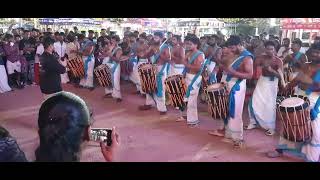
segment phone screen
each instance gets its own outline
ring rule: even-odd
[[[112,132],[112,129],[110,128],[91,128],[91,130],[90,135],[91,135],[90,139],[93,141],[99,142],[102,141],[108,146],[111,146],[112,142],[111,136]]]

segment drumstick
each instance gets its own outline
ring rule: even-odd
[[[277,70],[280,75],[281,79],[281,84],[284,86],[282,87],[286,87],[286,84],[284,78],[283,72],[279,69],[277,69]]]

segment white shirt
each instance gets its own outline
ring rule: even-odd
[[[40,56],[43,54],[44,50],[44,48],[42,42],[41,44],[37,46],[35,59],[35,63],[40,63],[39,59],[39,55]]]
[[[283,46],[281,46],[277,54],[278,57],[283,57],[284,58],[288,55],[293,53],[291,49],[288,49],[290,50],[284,53],[284,51],[287,49]]]
[[[60,57],[61,58],[65,56],[66,50],[66,44],[64,41],[62,44],[58,41],[59,42],[55,42],[54,45],[55,52],[57,52],[57,53]]]

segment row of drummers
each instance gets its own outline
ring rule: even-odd
[[[165,100],[165,93],[167,93],[171,103],[175,107],[183,111],[187,108],[187,123],[190,125],[196,125],[199,123],[197,111],[197,100],[200,87],[205,93],[209,111],[214,119],[221,119],[225,120],[229,118],[237,119],[242,122],[231,121],[238,124],[229,126],[227,121],[227,128],[222,130],[237,131],[243,127],[242,118],[243,102],[239,102],[239,98],[242,94],[237,93],[235,89],[227,90],[227,83],[233,81],[234,87],[247,83],[243,79],[226,76],[222,82],[218,82],[213,70],[216,64],[212,58],[205,59],[204,53],[198,50],[198,42],[196,37],[186,37],[185,42],[185,51],[183,59],[179,62],[171,59],[172,56],[176,56],[177,46],[172,47],[164,42],[160,45],[159,43],[155,42],[150,51],[150,48],[143,48],[148,55],[136,57],[136,54],[129,58],[122,58],[120,48],[116,47],[112,49],[112,56],[117,56],[118,62],[111,57],[106,57],[103,64],[94,69],[94,73],[97,78],[100,85],[109,89],[113,97],[121,98],[120,87],[120,62],[126,61],[133,62],[133,70],[130,76],[131,81],[135,83],[139,91],[146,94],[146,104],[139,109],[144,110],[149,109],[154,103],[160,113],[166,113]],[[282,123],[282,134],[284,138],[294,142],[305,142],[311,139],[312,135],[310,116],[310,102],[307,97],[293,94],[293,88],[286,88],[279,91],[280,98],[278,98],[278,116]],[[245,58],[253,56],[239,44],[230,42],[229,46],[234,47],[240,52],[224,65],[229,66],[235,69],[239,69]],[[85,73],[84,66],[84,62],[82,58],[76,58],[68,61],[68,66],[74,76],[82,78]],[[285,71],[281,80],[286,83],[291,80],[297,71],[293,66],[289,66]],[[237,134],[230,133],[233,140],[243,140],[243,134],[241,131]],[[232,126],[238,126],[234,130]],[[173,60],[168,63],[167,59]]]

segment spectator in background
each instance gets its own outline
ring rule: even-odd
[[[35,82],[38,86],[40,83],[40,57],[43,53],[44,51],[43,42],[42,44],[43,37],[40,37],[39,41],[40,39],[40,41],[38,45],[36,50],[35,61],[34,71],[36,72],[34,72],[35,76]]]
[[[95,42],[94,37],[94,31],[93,30],[89,30],[88,33],[88,40],[93,41],[91,42]]]
[[[62,74],[66,72],[66,68],[62,65],[59,63],[58,58],[60,57],[53,55],[54,49],[54,40],[50,37],[46,37],[43,42],[44,50],[43,54],[40,57],[40,62],[41,66],[40,71],[40,87],[41,91],[43,94],[45,99],[48,98],[51,94],[62,91],[61,82],[61,78],[60,74]]]
[[[24,32],[23,38],[19,43],[19,49],[27,61],[27,84],[31,85],[33,81],[34,83],[34,64],[35,58],[36,44],[35,40],[30,38],[30,31],[26,30]]]
[[[282,59],[286,57],[288,55],[292,53],[290,46],[290,39],[288,38],[284,38],[282,44],[282,45],[278,51],[277,56]]]
[[[14,39],[12,35],[10,34],[6,34],[5,37],[5,41],[3,45],[3,47],[4,53],[7,58],[7,62],[6,64],[8,73],[9,85],[11,86],[15,86],[20,89],[23,88],[23,84],[21,82],[21,76],[22,76],[21,72],[21,68],[20,55],[19,48],[18,44],[14,42]]]
[[[55,42],[58,41],[58,37],[60,33],[58,31],[54,33],[54,38]]]

